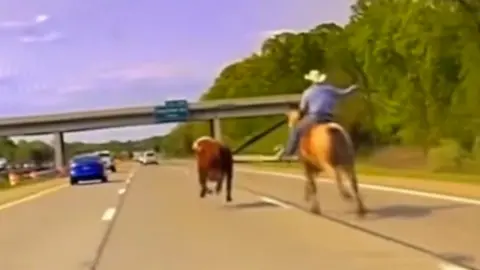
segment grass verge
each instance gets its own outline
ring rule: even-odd
[[[356,166],[358,174],[368,176],[391,177],[396,178],[417,179],[435,181],[449,182],[470,184],[475,185],[480,185],[480,175],[474,175],[455,173],[438,173],[416,170],[403,170],[397,169],[381,168],[366,164],[361,163]],[[288,163],[270,163],[267,162],[263,163],[245,163],[245,164],[272,169],[276,168],[288,170],[299,170],[302,168],[300,164],[296,162]]]
[[[65,178],[43,178],[45,179],[33,180],[23,180],[17,185],[13,187],[6,187],[0,188],[0,205],[14,201],[37,193],[66,183]]]
[[[434,173],[419,171],[408,171],[391,169],[377,168],[370,165],[362,164],[357,164],[357,170],[359,177],[359,181],[362,183],[378,185],[429,192],[458,196],[476,199],[480,199],[480,177],[475,175],[452,174]],[[251,167],[267,170],[295,173],[301,173],[301,168],[300,164],[296,162],[289,163],[243,163]]]

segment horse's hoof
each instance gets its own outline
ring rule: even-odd
[[[310,212],[317,215],[321,215],[321,211],[319,206],[317,205],[313,205],[312,207],[311,205]]]
[[[364,217],[368,214],[368,210],[365,209],[365,208],[361,208],[357,210],[357,217],[361,219],[366,218]]]
[[[232,197],[227,197],[226,200],[226,202],[231,202],[233,200]]]
[[[345,191],[340,193],[342,198],[347,201],[351,201],[353,197],[349,192]]]

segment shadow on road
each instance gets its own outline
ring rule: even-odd
[[[235,210],[245,210],[249,209],[266,208],[279,208],[279,206],[274,204],[262,201],[256,201],[254,202],[240,203],[225,205],[225,208]]]
[[[467,207],[471,206],[466,204],[450,204],[431,206],[427,206],[403,204],[398,204],[396,205],[392,205],[371,209],[370,210],[370,219],[383,219],[392,218],[409,219],[420,218],[428,216],[438,211]]]
[[[438,255],[443,258],[445,258],[444,259],[456,264],[467,265],[472,265],[475,263],[475,259],[473,256],[460,254],[452,253],[443,253]]]
[[[112,179],[105,183],[103,183],[100,181],[83,181],[78,183],[77,186],[87,186],[99,184],[112,184],[125,182],[125,180],[117,179]]]

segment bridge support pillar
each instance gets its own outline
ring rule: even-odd
[[[55,167],[58,169],[63,169],[66,164],[65,152],[65,148],[64,137],[62,132],[56,132],[58,133],[54,133],[54,137],[53,144],[55,152]]]
[[[215,118],[210,120],[209,119],[210,125],[210,136],[216,139],[217,140],[222,141],[221,123],[220,118]]]

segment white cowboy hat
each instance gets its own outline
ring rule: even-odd
[[[318,70],[311,70],[309,73],[305,74],[304,78],[307,80],[309,80],[315,83],[320,83],[325,81],[327,77],[327,75],[319,72]]]

